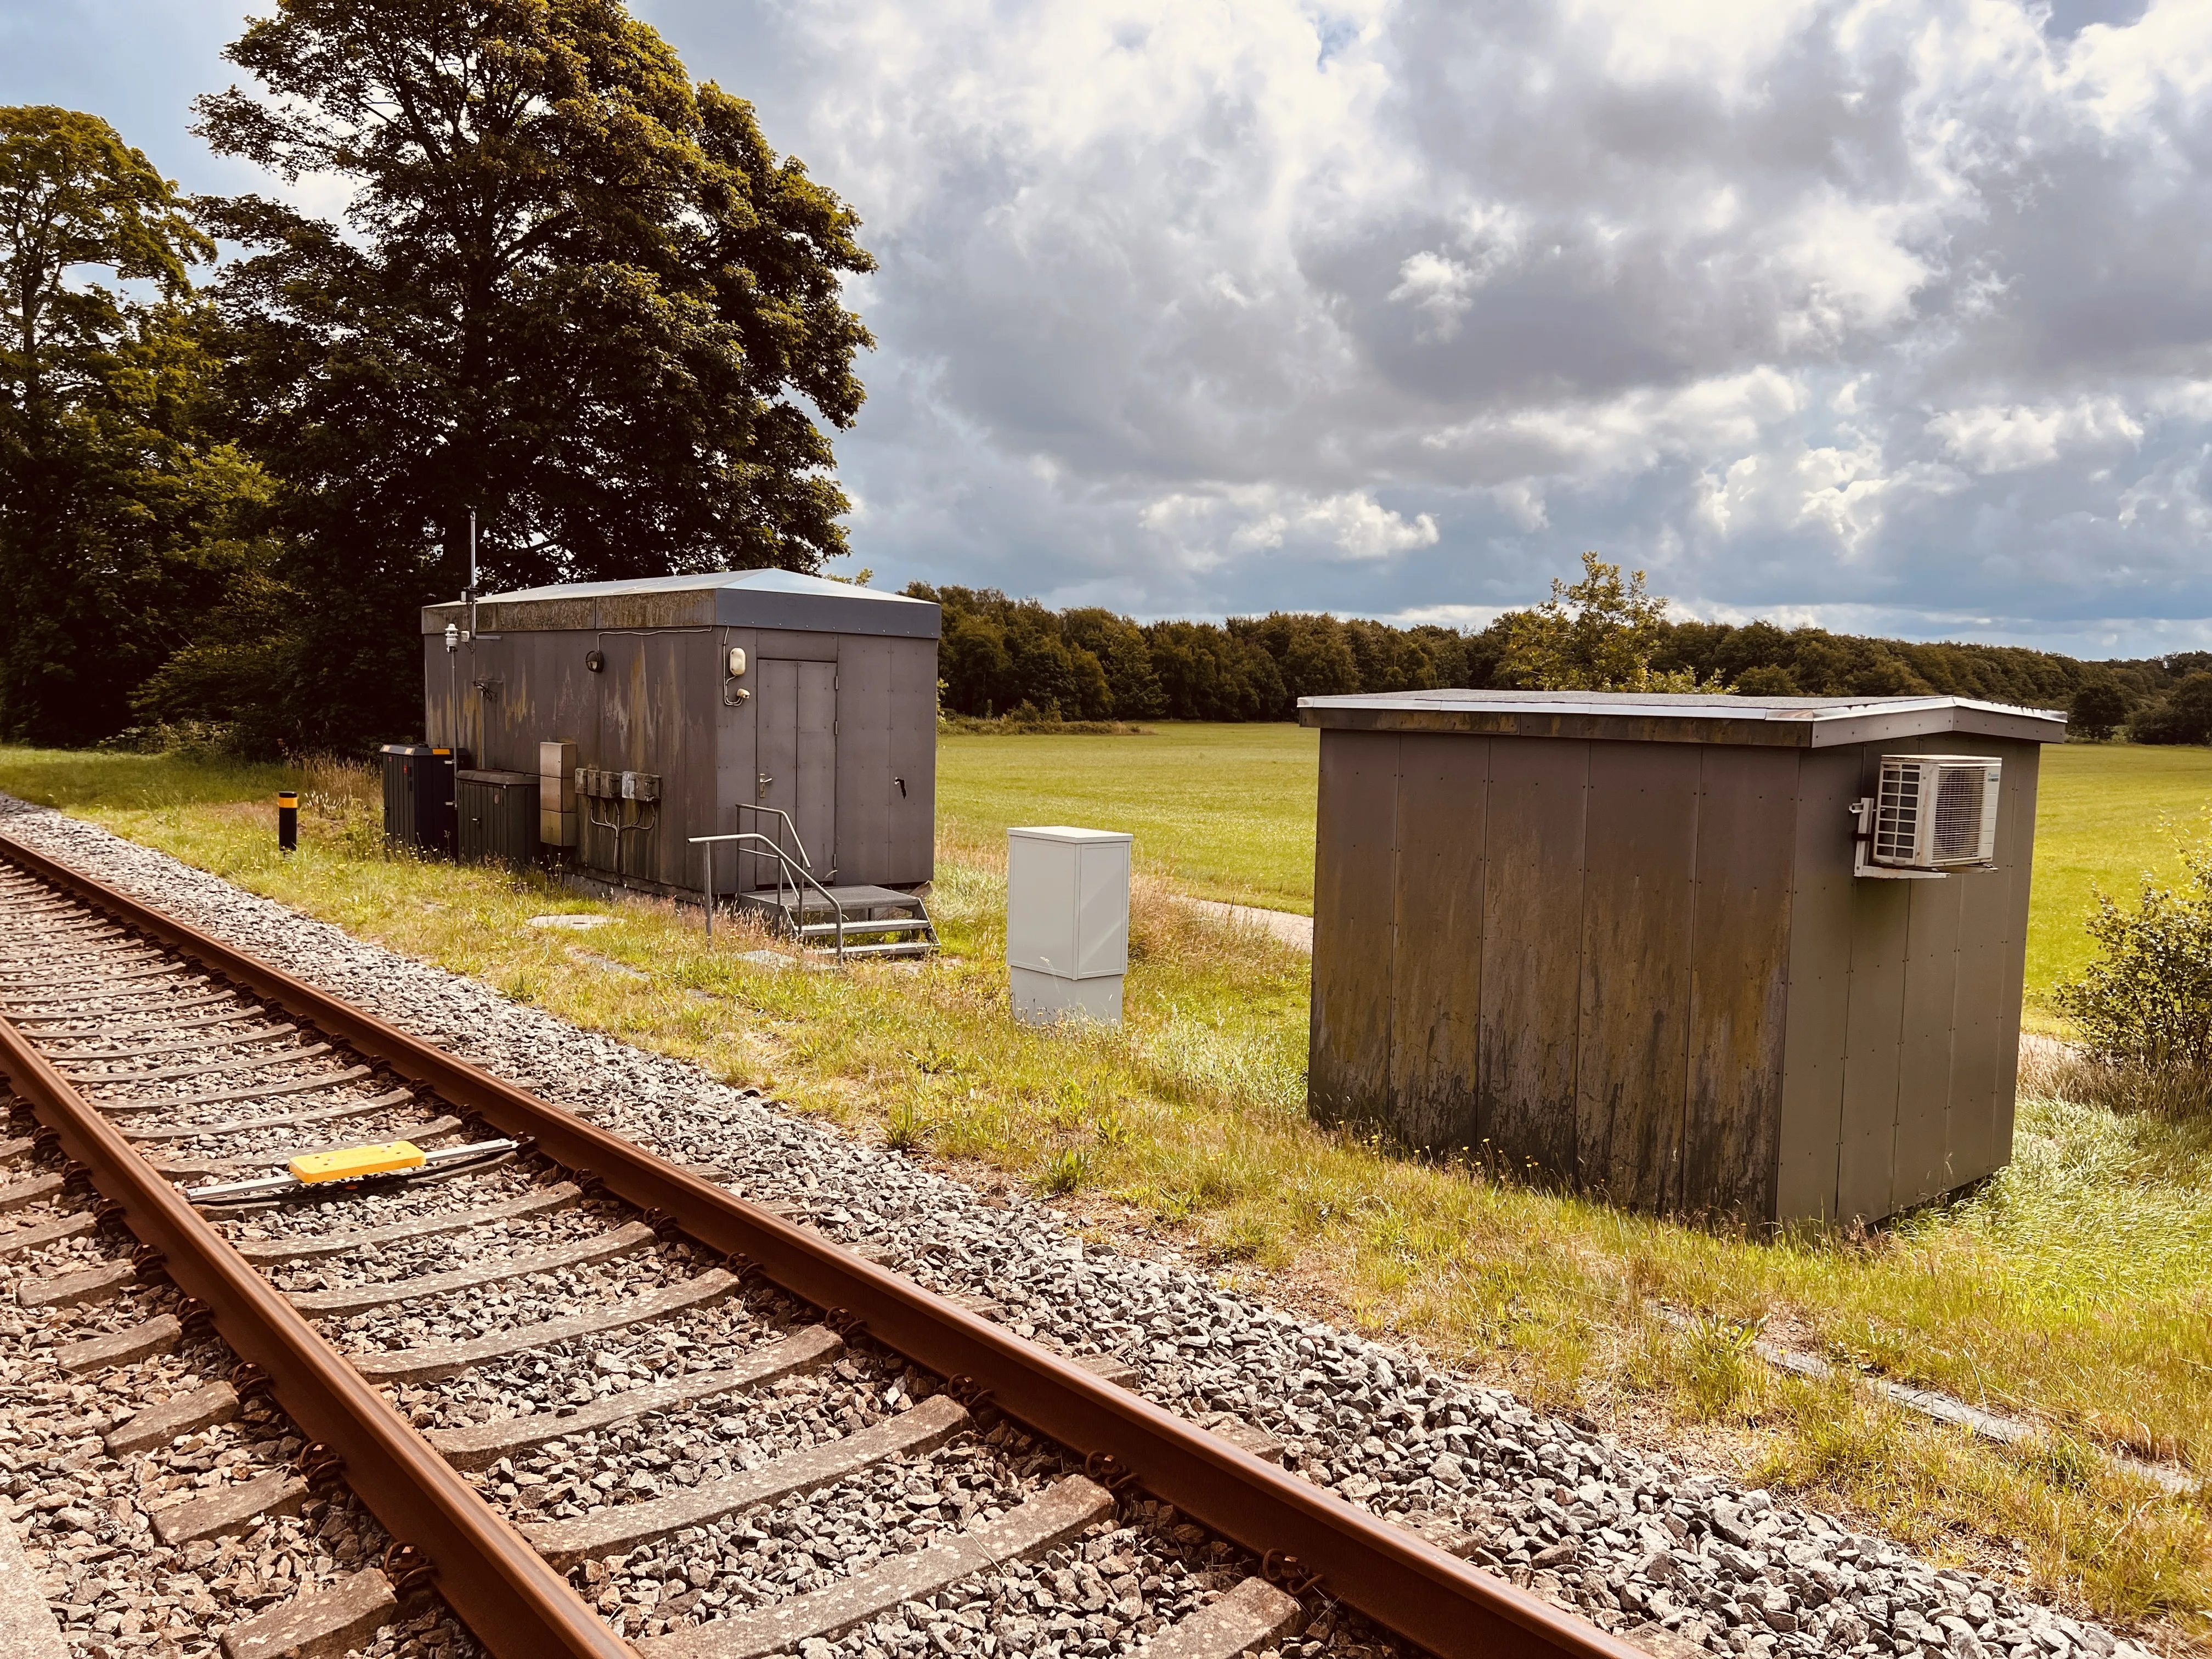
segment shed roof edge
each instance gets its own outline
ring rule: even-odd
[[[1757,700],[1710,696],[1645,696],[1629,694],[1461,692],[1301,698],[1299,723],[1324,729],[1667,742],[1806,749],[1957,734],[2047,743],[2064,740],[2065,714],[1950,696]]]

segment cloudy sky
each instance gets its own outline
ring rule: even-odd
[[[2212,646],[2212,6],[2118,0],[1798,3],[1794,0],[1484,0],[1484,3],[1176,0],[653,0],[641,6],[703,77],[756,100],[770,137],[854,204],[883,269],[854,293],[881,344],[865,368],[871,401],[840,449],[857,556],[886,581],[959,581],[1156,617],[1295,608],[1474,623],[1535,598],[1588,547],[1639,566],[1689,611],[1920,636],[2007,640],[2099,655]],[[217,55],[245,9],[239,0],[0,0],[0,100],[65,102],[107,115],[168,171],[202,189],[258,184],[185,134],[188,97],[230,78]]]

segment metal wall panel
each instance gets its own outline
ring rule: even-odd
[[[1986,997],[1997,1011],[1998,1024],[1993,1037],[1997,1058],[1991,1116],[1993,1149],[1990,1170],[2009,1160],[2014,1135],[2026,951],[2033,868],[2041,745],[2024,743],[2003,744],[2007,783],[2000,815],[1998,860],[2005,872],[2006,908],[2002,921],[2003,970],[1994,984],[1977,977],[1977,997]]]
[[[1599,741],[1589,744],[1579,927],[1581,955],[1574,1076],[1575,1178],[1579,1187],[1639,1209],[1680,1204],[1681,1133],[1687,1073],[1692,951],[1692,879],[1698,840],[1698,749]],[[1567,933],[1566,905],[1558,905],[1550,926]]]
[[[1962,891],[1974,876],[1953,875],[1940,880],[1898,884],[1910,888],[1903,994],[1899,1010],[1895,1158],[1888,1210],[1893,1212],[1959,1185],[1952,1172],[1948,1139],[1954,1032],[1957,1023]]]
[[[1535,738],[1492,741],[1487,795],[1478,1085],[1481,1135],[1508,1167],[1535,1166],[1564,1175],[1574,1170],[1577,1034],[1581,998],[1581,896],[1583,864],[1584,793],[1589,785],[1589,744],[1575,740]]]
[[[914,885],[931,880],[933,875],[937,694],[937,647],[934,640],[895,639],[884,641],[889,669],[886,763],[893,775],[882,797],[889,807],[883,842],[884,868],[865,878],[890,886]]]
[[[821,634],[762,628],[754,630],[758,652],[762,657],[795,661],[836,662],[841,658],[843,636],[833,634]]]
[[[1850,970],[1847,994],[1846,1044],[1838,1166],[1838,1214],[1841,1218],[1878,1218],[1888,1212],[1895,1151],[1903,1004],[1911,896],[1905,881],[1855,879],[1850,929]]]
[[[1475,1147],[1480,1139],[1478,1090],[1488,739],[1409,735],[1401,738],[1395,818],[1399,828],[1395,887],[1395,971],[1391,988],[1389,1109],[1395,1133],[1411,1145],[1452,1152]]]
[[[1851,868],[1850,803],[1862,795],[1862,757],[1856,749],[1808,751],[1798,759],[1790,900],[1790,922],[1778,1137],[1775,1215],[1784,1219],[1836,1218],[1844,1119],[1856,887]]]
[[[1395,862],[1399,739],[1395,735],[1324,732],[1321,739],[1317,807],[1314,974],[1311,1000],[1309,1085],[1310,1109],[1321,1121],[1388,1126],[1391,994],[1396,938]]]
[[[2004,767],[1993,870],[1957,878],[1960,908],[1956,1008],[1948,1087],[1945,1141],[1949,1184],[1954,1188],[1979,1179],[2009,1160],[2025,937],[2027,881],[2024,864],[2032,862],[2033,806],[2039,750],[2036,746],[1983,740],[1961,746],[1960,752],[1990,754]]]
[[[880,869],[887,866],[892,811],[897,796],[890,763],[890,640],[847,638],[840,641],[836,669],[836,835],[841,866]]]
[[[1698,831],[1692,903],[1687,1030],[1689,1050],[1680,1151],[1681,1182],[1668,1200],[1683,1212],[1776,1217],[1779,1128],[1797,848],[1799,757],[1787,751],[1714,745],[1699,750]]]
[[[598,705],[592,765],[611,770],[652,770],[646,635],[617,634],[600,639],[596,647],[605,657],[605,669],[595,677]],[[643,841],[658,831],[620,827],[628,821],[645,822],[645,816],[626,804],[587,799],[580,804],[580,855],[584,864],[619,876],[650,878],[653,860]]]

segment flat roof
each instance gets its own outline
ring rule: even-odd
[[[940,633],[940,608],[933,602],[777,568],[710,572],[611,581],[559,584],[483,596],[477,603],[477,631],[488,635],[508,631],[603,631],[641,628],[735,626],[935,639]],[[441,634],[448,622],[465,619],[465,604],[456,600],[422,609],[422,633]]]
[[[2066,714],[1949,696],[1794,697],[1577,691],[1443,690],[1365,696],[1301,697],[1297,714],[1301,725],[1335,730],[1453,733],[1815,748],[1961,734],[2047,743],[2064,740]]]

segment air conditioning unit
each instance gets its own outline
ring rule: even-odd
[[[1926,877],[1992,866],[2002,782],[2002,762],[1989,757],[1955,756],[1885,756],[1881,758],[1877,794],[1854,805],[1859,818],[1857,874]]]

